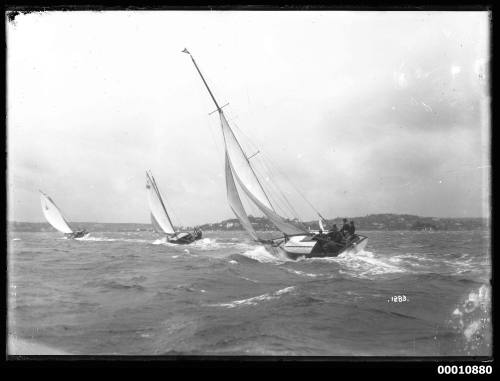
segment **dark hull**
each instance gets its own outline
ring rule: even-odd
[[[170,243],[182,245],[187,245],[192,243],[196,241],[201,239],[202,237],[201,235],[197,236],[196,237],[190,234],[189,235],[179,238],[171,237],[173,238],[168,238],[168,242]]]
[[[331,242],[323,243],[325,242],[317,242],[309,253],[296,253],[286,250],[286,247],[282,248],[288,258],[295,260],[302,257],[305,258],[317,258],[336,257],[344,253],[349,252],[356,253],[363,250],[367,243],[368,238],[363,236],[358,236],[358,239],[352,242],[347,245],[338,245]]]
[[[88,233],[88,232],[84,230],[85,231],[79,231],[67,234],[64,235],[69,239],[72,239],[81,238],[90,233]]]

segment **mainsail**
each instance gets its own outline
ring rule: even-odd
[[[151,173],[146,172],[146,187],[147,191],[150,210],[152,216],[158,225],[162,232],[168,235],[175,234],[175,230],[166,209],[162,198],[153,176]]]
[[[278,230],[287,235],[307,234],[306,230],[295,226],[287,221],[277,213],[256,174],[249,160],[229,124],[222,110],[208,86],[195,61],[187,49],[182,52],[189,54],[209,93],[219,112],[221,126],[224,140],[226,160],[226,183],[229,203],[231,208],[242,225],[245,229],[254,239],[258,239],[257,235],[250,222],[247,214],[243,206],[236,184],[236,182],[249,200],[260,209],[263,214],[275,225]]]
[[[259,239],[256,233],[251,224],[244,208],[241,200],[239,196],[232,172],[231,166],[227,151],[226,150],[225,161],[226,184],[227,190],[227,195],[229,204],[234,214],[236,215],[244,229],[245,229],[254,240],[258,240]]]
[[[163,233],[161,226],[158,223],[154,217],[152,213],[150,215],[151,223],[153,227],[153,230],[157,233]]]
[[[68,224],[55,204],[49,196],[40,191],[40,195],[42,208],[44,215],[48,222],[56,229],[61,232],[66,234],[73,233],[73,231]]]

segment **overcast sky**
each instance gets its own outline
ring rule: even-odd
[[[221,132],[213,105],[187,54],[180,53],[186,46],[194,56],[221,105],[228,102],[227,115],[300,189],[325,217],[360,216],[375,213],[402,213],[442,217],[475,217],[489,215],[490,132],[488,80],[489,48],[489,14],[484,12],[210,12],[160,11],[156,12],[50,12],[21,15],[7,25],[7,125],[9,220],[43,221],[38,188],[50,195],[70,221],[128,222],[150,222],[145,189],[145,169],[151,169],[164,196],[173,208],[173,223],[195,225],[233,217],[226,198]],[[303,220],[316,218],[313,211],[303,209]]]

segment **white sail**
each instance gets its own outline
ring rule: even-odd
[[[40,192],[41,203],[43,212],[46,219],[54,228],[61,232],[66,234],[73,233],[73,231],[68,224],[55,204],[50,197],[46,195],[42,192]]]
[[[301,229],[285,221],[283,217],[279,216],[274,210],[256,175],[228,123],[222,111],[220,111],[221,124],[224,136],[224,140],[226,148],[226,155],[229,159],[230,166],[234,175],[237,180],[239,185],[253,202],[280,231],[288,235],[301,234],[308,233],[303,229]]]
[[[262,203],[258,200],[246,186],[236,173],[235,174],[236,179],[239,185],[243,190],[246,194],[253,202],[266,216],[281,232],[288,235],[307,234],[307,231],[285,221],[283,217],[282,217]]]
[[[160,193],[157,187],[155,180],[151,174],[146,173],[147,177],[146,186],[149,204],[151,213],[161,229],[165,234],[175,234],[175,230],[168,214],[165,207]]]
[[[151,223],[153,227],[153,230],[157,233],[163,233],[161,226],[158,223],[154,217],[152,213],[150,215]]]
[[[258,240],[258,237],[250,222],[242,203],[238,193],[232,172],[227,151],[226,150],[225,161],[226,184],[227,190],[227,195],[229,204],[233,212],[236,216],[240,222],[243,227],[253,239]]]
[[[226,150],[231,162],[232,167],[242,181],[255,198],[259,200],[260,203],[273,210],[273,208],[270,202],[250,164],[237,139],[229,125],[224,115],[221,110],[220,115],[220,119]]]
[[[252,237],[255,238],[255,231],[249,229],[249,221],[238,194],[234,179],[237,179],[238,184],[248,197],[270,220],[280,231],[287,235],[302,234],[307,234],[307,230],[296,227],[285,221],[285,219],[277,214],[249,161],[238,140],[228,123],[222,109],[218,104],[196,63],[187,49],[184,49],[183,52],[190,55],[192,60],[206,87],[219,113],[226,153],[226,178],[228,190],[229,202],[232,209],[242,224]]]

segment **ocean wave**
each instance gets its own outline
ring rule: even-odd
[[[449,256],[439,255],[430,255],[427,253],[422,253],[418,254],[414,253],[407,253],[405,254],[395,255],[389,259],[389,261],[403,267],[412,272],[419,273],[440,271],[442,273],[463,274],[471,271],[480,270],[478,267],[477,259],[467,254],[461,254],[458,258],[450,260]],[[486,265],[490,262],[486,261]]]
[[[290,269],[286,269],[287,272],[302,276],[309,277],[315,277],[322,276],[325,274],[320,274],[308,273],[298,270]]]
[[[166,237],[162,237],[164,238],[157,239],[152,242],[151,243],[151,244],[156,245],[163,245],[173,247],[180,246],[177,244],[175,244],[168,242]]]
[[[346,252],[336,257],[332,257],[300,259],[302,261],[323,262],[341,265],[339,272],[353,277],[364,278],[370,278],[375,276],[398,273],[408,273],[409,270],[401,266],[391,263],[390,258],[374,254],[373,252],[363,250],[357,253]]]
[[[221,246],[217,241],[216,239],[208,238],[203,238],[190,244],[189,246],[192,247],[202,250],[215,250],[220,248]]]
[[[254,247],[250,250],[245,251],[242,255],[262,263],[269,263],[280,264],[291,261],[284,256],[280,257],[274,255],[268,251],[266,249],[264,246],[258,246]]]
[[[90,236],[86,236],[84,237],[75,239],[78,241],[83,241],[104,242],[123,242],[142,243],[148,243],[151,241],[144,239],[137,239],[117,238],[97,237]]]
[[[219,307],[234,308],[239,306],[248,305],[256,305],[263,301],[267,301],[279,298],[280,296],[290,292],[294,290],[296,286],[290,286],[271,293],[267,293],[257,296],[245,299],[232,301],[233,302],[226,303],[210,304],[209,306],[215,307]]]

